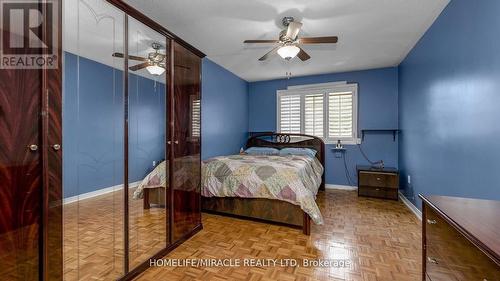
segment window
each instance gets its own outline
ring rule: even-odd
[[[350,138],[354,137],[353,132],[353,97],[352,92],[341,92],[339,93],[328,93],[328,100],[329,108],[328,119],[329,127],[328,134],[329,138]]]
[[[301,133],[301,115],[300,96],[288,95],[290,96],[283,96],[280,100],[280,116],[279,116],[281,132],[288,133]]]
[[[323,131],[324,131],[323,123],[324,109],[323,94],[313,94],[311,95],[305,95],[304,102],[304,130],[305,134],[312,135],[319,137],[324,137]]]
[[[339,140],[349,143],[355,143],[357,139],[357,84],[348,84],[344,82],[289,87],[287,90],[277,91],[278,105],[277,127],[279,132],[286,133],[299,133],[313,135],[322,138],[328,143],[333,143]]]
[[[194,138],[199,138],[200,136],[200,116],[201,106],[200,99],[197,99],[193,97],[195,96],[191,96],[190,101],[191,99],[191,137]]]

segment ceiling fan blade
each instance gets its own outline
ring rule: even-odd
[[[277,51],[281,46],[282,45],[279,45],[275,47],[270,51],[260,58],[259,57],[259,61],[263,61],[267,59],[272,55],[276,53]]]
[[[143,61],[147,61],[147,58],[140,57],[131,55],[130,55],[127,57],[131,60]],[[112,54],[113,57],[124,58],[124,54],[122,53],[117,53],[117,52]]]
[[[278,43],[278,41],[276,40],[245,40],[244,43]]]
[[[150,63],[149,62],[145,62],[143,63],[142,63],[129,67],[130,70],[135,71],[142,69],[150,65]]]
[[[327,37],[312,37],[300,38],[299,40],[301,44],[310,44],[329,43],[337,43],[338,41],[338,37],[336,36],[329,36]]]
[[[131,60],[144,61],[148,61],[148,59],[143,57],[133,56],[134,55],[130,55],[127,57]]]
[[[311,58],[309,54],[306,53],[303,49],[299,47],[300,51],[297,55],[302,61],[305,61]]]
[[[291,40],[295,40],[302,26],[302,23],[298,22],[290,22],[287,30],[286,37]]]

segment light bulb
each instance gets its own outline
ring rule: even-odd
[[[289,60],[293,58],[300,52],[300,48],[294,45],[286,45],[278,49],[277,53],[284,59]]]
[[[150,74],[158,76],[162,75],[165,71],[165,68],[159,66],[155,64],[156,65],[151,65],[146,67],[146,68]]]

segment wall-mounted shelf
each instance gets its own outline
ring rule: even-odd
[[[390,132],[393,136],[393,141],[397,140],[396,139],[396,135],[401,132],[400,131],[399,129],[363,129],[365,130],[361,130],[361,138],[363,142],[366,133],[385,134],[389,134]]]
[[[250,137],[261,134],[271,134],[275,132],[273,131],[249,131],[248,134],[249,138]]]
[[[346,148],[344,147],[340,148],[334,147],[335,148],[331,148],[331,150],[334,154],[335,158],[343,158],[346,152]]]

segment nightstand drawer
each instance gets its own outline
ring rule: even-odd
[[[398,189],[392,188],[378,187],[368,186],[364,186],[360,185],[358,188],[358,195],[361,196],[373,197],[378,198],[389,199],[398,200]]]
[[[398,178],[397,174],[385,173],[375,172],[359,171],[359,186],[369,186],[378,187],[393,188],[397,189],[399,185],[398,182]]]

